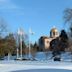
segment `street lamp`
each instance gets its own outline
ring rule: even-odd
[[[18,34],[20,37],[20,59],[22,59],[22,38],[24,33],[22,29],[20,29],[18,30]]]

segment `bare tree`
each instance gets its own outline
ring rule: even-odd
[[[0,36],[5,32],[7,31],[7,25],[4,19],[2,18],[0,18]]]
[[[70,52],[71,58],[71,62],[72,60],[72,38],[70,37],[69,36],[68,44],[69,44],[67,49],[65,50],[68,52]]]
[[[64,18],[63,16],[65,24],[69,24],[69,27],[71,34],[72,37],[72,9],[70,8],[68,8],[64,10]]]
[[[72,56],[72,41],[71,42],[72,38],[72,8],[68,8],[64,10],[64,17],[63,17],[66,25],[67,23],[69,26],[69,28],[70,29],[67,31],[71,33],[67,35],[69,35],[69,44],[68,51],[70,51]]]

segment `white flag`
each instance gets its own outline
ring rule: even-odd
[[[21,28],[19,29],[18,30],[18,34],[23,35],[24,33],[24,32]]]
[[[29,33],[33,35],[34,33],[30,27],[29,32]]]

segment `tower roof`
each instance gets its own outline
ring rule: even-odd
[[[53,28],[52,27],[51,32],[58,32],[57,28]]]

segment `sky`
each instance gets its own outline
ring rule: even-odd
[[[34,33],[34,35],[30,35],[30,38],[32,42],[38,41],[39,37],[45,35],[43,36],[48,36],[50,35],[50,31],[54,26],[60,31],[61,29],[65,29],[66,27],[66,25],[64,25],[63,14],[64,16],[64,10],[67,8],[72,8],[72,0],[0,0],[0,18],[3,18],[5,21],[8,27],[8,31],[11,32],[12,32],[16,33],[18,29],[18,28],[22,28],[23,29],[25,33],[29,34],[28,31],[29,33],[29,28],[31,28]]]

